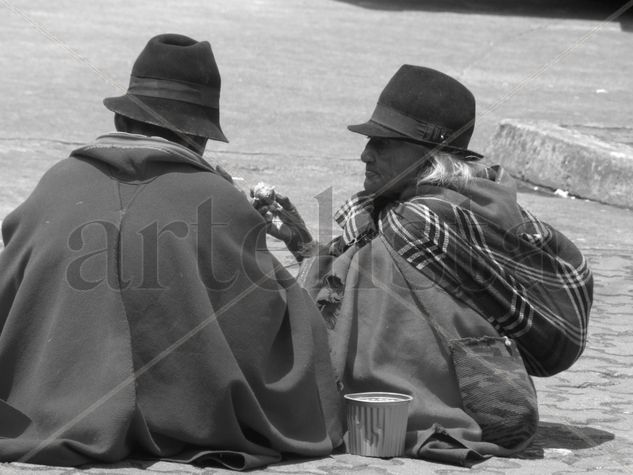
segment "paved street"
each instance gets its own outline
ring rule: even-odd
[[[633,113],[633,19],[613,15],[624,2],[573,1],[546,2],[488,1],[291,0],[230,0],[163,2],[112,0],[108,2],[0,0],[0,90],[3,99],[0,120],[0,220],[26,197],[44,171],[78,145],[113,129],[111,114],[100,104],[103,97],[124,93],[132,63],[150,36],[164,32],[176,32],[211,41],[222,76],[222,126],[231,143],[209,144],[206,159],[219,164],[251,186],[261,180],[273,183],[295,201],[315,235],[331,235],[330,210],[362,185],[362,168],[358,157],[365,140],[346,131],[345,125],[367,120],[384,85],[402,63],[426,65],[459,77],[478,98],[479,118],[470,148],[485,151],[500,119],[545,120],[559,124],[631,131]],[[519,201],[538,216],[560,228],[586,253],[595,275],[595,297],[586,352],[572,369],[552,378],[535,380],[540,398],[541,425],[534,445],[518,458],[490,460],[470,470],[407,459],[380,460],[340,454],[321,460],[293,461],[260,471],[264,473],[364,474],[447,473],[633,473],[633,211],[584,200],[559,197],[527,185],[522,188]],[[86,473],[224,473],[222,469],[133,461],[109,467],[88,467]],[[72,473],[76,470],[20,464],[0,464],[0,474]],[[283,262],[292,265],[288,254],[276,249]]]

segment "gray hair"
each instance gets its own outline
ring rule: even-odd
[[[456,189],[459,189],[466,185],[475,173],[475,167],[470,163],[460,159],[448,152],[444,151],[433,151],[427,164],[422,168],[417,177],[417,185],[430,184]]]

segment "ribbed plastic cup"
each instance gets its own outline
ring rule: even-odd
[[[383,392],[345,394],[348,429],[348,452],[352,454],[373,457],[395,457],[403,455],[405,440],[409,405],[413,398],[406,394]]]

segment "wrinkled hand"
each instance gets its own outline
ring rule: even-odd
[[[267,220],[267,232],[272,236],[283,241],[286,245],[288,249],[299,261],[303,258],[302,251],[306,245],[312,242],[312,237],[303,219],[288,197],[275,192],[275,197],[273,203],[265,203],[255,198],[252,199],[252,203],[255,208]],[[252,189],[250,197],[254,196]]]

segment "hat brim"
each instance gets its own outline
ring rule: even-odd
[[[483,155],[467,149],[446,144],[422,140],[416,138],[396,131],[382,125],[374,121],[370,120],[362,124],[350,125],[346,128],[352,132],[357,133],[368,137],[391,138],[411,141],[426,145],[437,147],[458,155],[462,159],[468,161],[473,161],[482,159]]]
[[[219,113],[217,109],[190,103],[161,98],[146,96],[125,94],[117,97],[108,97],[103,100],[105,107],[112,111],[133,119],[159,126],[178,132],[224,142],[229,142],[219,126]]]

